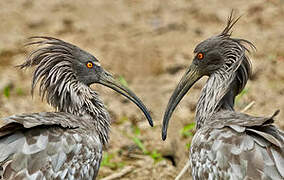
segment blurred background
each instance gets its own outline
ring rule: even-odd
[[[269,116],[277,109],[281,110],[276,123],[280,128],[284,129],[284,35],[284,0],[258,0],[252,1],[242,0],[236,1],[214,0],[209,1],[203,0],[149,0],[145,1],[135,0],[97,1],[21,0],[13,1],[0,1],[0,117],[23,113],[46,111],[54,110],[39,98],[37,93],[32,99],[30,92],[32,70],[19,71],[15,66],[23,62],[26,56],[31,52],[32,48],[23,47],[28,37],[37,35],[52,36],[70,42],[95,55],[106,69],[114,74],[140,97],[151,111],[155,122],[155,128],[150,128],[142,114],[137,107],[118,94],[104,87],[97,85],[92,86],[102,97],[112,117],[111,140],[105,151],[99,175],[99,179],[121,171],[126,168],[131,168],[119,179],[173,179],[183,167],[188,159],[188,151],[191,139],[194,133],[194,121],[195,107],[202,87],[206,80],[205,77],[193,87],[177,108],[172,117],[169,129],[168,138],[164,143],[161,139],[161,122],[164,111],[169,98],[178,81],[193,58],[193,50],[196,45],[203,40],[222,31],[231,10],[235,9],[236,16],[243,15],[233,29],[233,37],[243,38],[249,40],[257,47],[257,51],[250,54],[253,67],[253,75],[243,92],[236,99],[236,110],[242,110],[250,104],[255,103],[246,112],[253,115]]]

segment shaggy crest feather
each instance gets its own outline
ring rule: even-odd
[[[89,115],[94,118],[93,122],[98,129],[99,132],[103,132],[100,136],[105,145],[108,140],[108,133],[110,125],[110,118],[108,112],[107,112],[103,103],[100,99],[98,94],[85,84],[79,81],[76,77],[76,75],[73,69],[73,64],[78,61],[76,53],[81,52],[79,53],[90,54],[71,44],[55,38],[49,37],[32,37],[29,39],[40,39],[40,40],[27,43],[28,46],[35,45],[43,46],[30,54],[25,62],[19,66],[21,69],[35,66],[32,81],[32,88],[31,93],[33,94],[36,86],[39,82],[39,92],[43,100],[46,97],[47,102],[54,107],[60,112],[67,112],[78,116]]]
[[[249,52],[247,45],[253,49],[256,49],[254,45],[250,42],[244,39],[232,38],[231,36],[232,32],[231,30],[240,18],[233,19],[233,14],[232,12],[228,19],[227,24],[223,31],[219,35],[212,37],[218,39],[219,47],[221,50],[224,60],[223,66],[211,75],[208,80],[202,91],[201,96],[198,102],[196,114],[197,119],[200,119],[197,124],[197,128],[200,128],[207,118],[208,121],[215,111],[219,109],[223,104],[223,102],[229,102],[229,100],[224,98],[232,99],[230,105],[232,109],[234,105],[234,97],[241,92],[244,88],[251,74],[252,69],[250,60],[248,56],[246,56],[246,52]],[[234,93],[232,97],[230,93]],[[232,86],[237,86],[233,88]]]

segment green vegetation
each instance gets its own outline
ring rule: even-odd
[[[235,103],[238,104],[239,103],[241,98],[248,93],[249,89],[248,88],[244,88],[241,92],[241,93],[237,95],[235,99]]]
[[[20,88],[13,88],[13,85],[8,85],[4,87],[3,91],[3,95],[7,98],[8,98],[12,95],[10,94],[17,94],[15,95],[20,96],[24,95],[24,91]]]
[[[118,79],[121,84],[127,87],[128,87],[128,83],[127,82],[123,76],[119,76],[119,78]]]
[[[192,132],[195,127],[195,122],[191,123],[185,126],[180,130],[180,134],[184,137],[188,137],[193,136],[193,132]]]
[[[118,124],[122,124],[129,120],[127,116],[123,116],[116,122],[114,123]]]
[[[151,151],[147,150],[143,143],[139,137],[141,133],[140,134],[140,130],[137,126],[133,126],[134,137],[133,135],[132,139],[133,141],[143,153],[145,155],[147,155],[151,157],[154,161],[156,163],[162,160],[163,160],[163,158],[161,154],[162,153],[160,153],[156,150]]]
[[[4,87],[3,93],[6,98],[9,98],[10,97],[10,93],[11,89],[9,85],[8,85]]]
[[[144,154],[148,154],[149,153],[146,149],[144,145],[140,139],[136,136],[135,135],[132,139],[133,141]]]
[[[162,160],[163,160],[163,158],[161,154],[161,152],[160,154],[157,150],[153,150],[153,151],[149,153],[149,155],[155,162],[156,163]]]
[[[186,149],[189,150],[190,150],[191,144],[192,143],[187,143],[186,145]]]
[[[193,135],[193,131],[195,127],[195,122],[188,124],[183,127],[180,131],[181,136],[185,137],[185,138],[189,137],[193,137],[194,133]],[[190,149],[191,143],[187,143],[186,145],[186,149],[188,150]]]
[[[102,160],[101,163],[102,168],[104,166],[108,167],[112,169],[116,169],[121,168],[125,165],[124,164],[123,162],[113,162],[113,160],[112,160],[115,155],[115,154],[105,152],[104,151]]]

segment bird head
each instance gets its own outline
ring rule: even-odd
[[[126,97],[138,106],[143,112],[151,126],[154,126],[149,112],[146,107],[142,102],[129,88],[124,86],[118,81],[114,79],[112,75],[103,68],[97,58],[76,46],[58,39],[50,37],[33,37],[30,39],[37,39],[27,44],[28,45],[36,44],[44,47],[42,47],[32,52],[25,63],[19,66],[21,68],[36,66],[33,76],[32,85],[32,93],[37,83],[41,80],[39,89],[42,98],[46,97],[48,103],[55,107],[60,111],[64,111],[64,104],[71,104],[75,101],[82,102],[75,98],[71,93],[90,86],[92,84],[97,83],[108,87],[112,89]],[[71,94],[68,97],[62,95],[67,93]]]
[[[241,39],[231,38],[231,29],[234,25],[240,18],[234,19],[232,13],[231,14],[228,19],[227,25],[223,31],[219,34],[209,38],[205,40],[198,44],[194,50],[194,57],[192,62],[181,79],[173,93],[168,103],[164,116],[163,120],[162,135],[162,139],[165,140],[167,135],[167,130],[169,121],[173,112],[178,104],[185,95],[189,90],[198,80],[204,76],[212,76],[217,74],[221,76],[220,80],[223,81],[220,87],[217,87],[224,90],[222,94],[219,98],[220,100],[228,92],[228,88],[232,83],[235,78],[237,82],[237,88],[236,92],[239,94],[244,87],[251,73],[251,66],[250,61],[245,54],[248,50],[246,45],[252,46],[250,47],[255,48],[253,44],[245,39]]]

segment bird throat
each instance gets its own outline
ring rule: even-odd
[[[65,85],[69,86],[61,95],[60,99],[62,99],[65,101],[52,101],[58,103],[52,105],[57,108],[58,111],[72,114],[78,116],[78,120],[83,120],[82,124],[86,124],[87,128],[91,131],[96,131],[103,145],[107,144],[109,138],[110,121],[110,117],[105,107],[98,94],[89,87],[84,84],[77,82],[67,84]],[[57,94],[55,91],[53,94]]]

